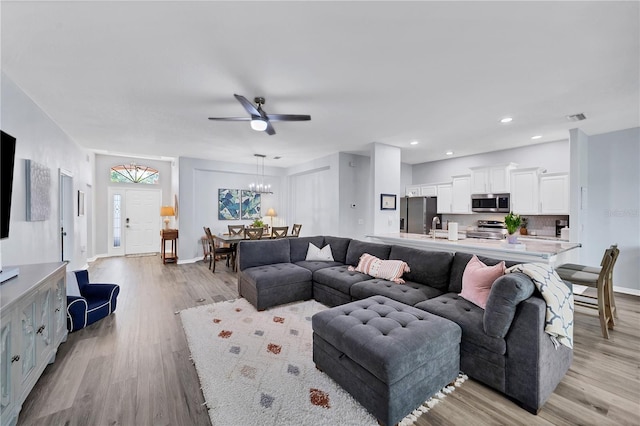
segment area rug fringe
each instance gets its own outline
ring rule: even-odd
[[[398,426],[412,426],[417,421],[419,417],[428,412],[448,395],[454,392],[455,388],[461,386],[469,377],[463,373],[460,373],[454,382],[446,386],[415,410],[398,423]]]

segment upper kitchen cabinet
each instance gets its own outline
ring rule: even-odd
[[[509,163],[509,164],[486,167],[471,167],[471,193],[474,194],[497,193],[510,193],[510,172],[515,169],[517,165],[514,163]]]
[[[524,169],[515,169],[510,172],[511,199],[511,210],[517,214],[539,214],[539,176],[546,170],[541,168],[528,168]]]
[[[420,196],[431,197],[436,197],[437,195],[437,186],[435,185],[424,185],[420,186]]]
[[[452,213],[453,187],[451,183],[437,185],[437,213]]]
[[[406,187],[405,195],[408,197],[411,197],[420,196],[420,186],[418,185],[412,185]]]
[[[462,176],[452,176],[452,213],[471,213],[471,175],[464,175]]]
[[[540,209],[540,214],[563,215],[569,215],[569,175],[566,173],[550,173],[548,174],[542,174],[539,179]]]

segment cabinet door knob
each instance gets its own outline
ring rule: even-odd
[[[16,355],[11,358],[11,363],[12,363],[16,362],[20,360],[20,355]]]
[[[42,334],[45,329],[45,325],[41,325],[38,329],[36,333],[38,334]]]
[[[61,309],[60,308],[56,308],[55,311],[56,312],[60,312]]]

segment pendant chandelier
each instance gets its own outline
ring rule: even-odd
[[[265,184],[264,175],[264,160],[267,155],[259,154],[253,154],[256,158],[256,181],[249,184],[249,190],[255,193],[264,194],[273,194],[270,184]]]

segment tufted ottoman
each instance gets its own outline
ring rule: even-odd
[[[320,312],[312,317],[313,337],[313,358],[316,365],[346,390],[382,423],[388,425],[395,424],[435,393],[457,377],[459,370],[461,330],[456,323],[382,296],[373,296],[363,300],[356,301]]]

